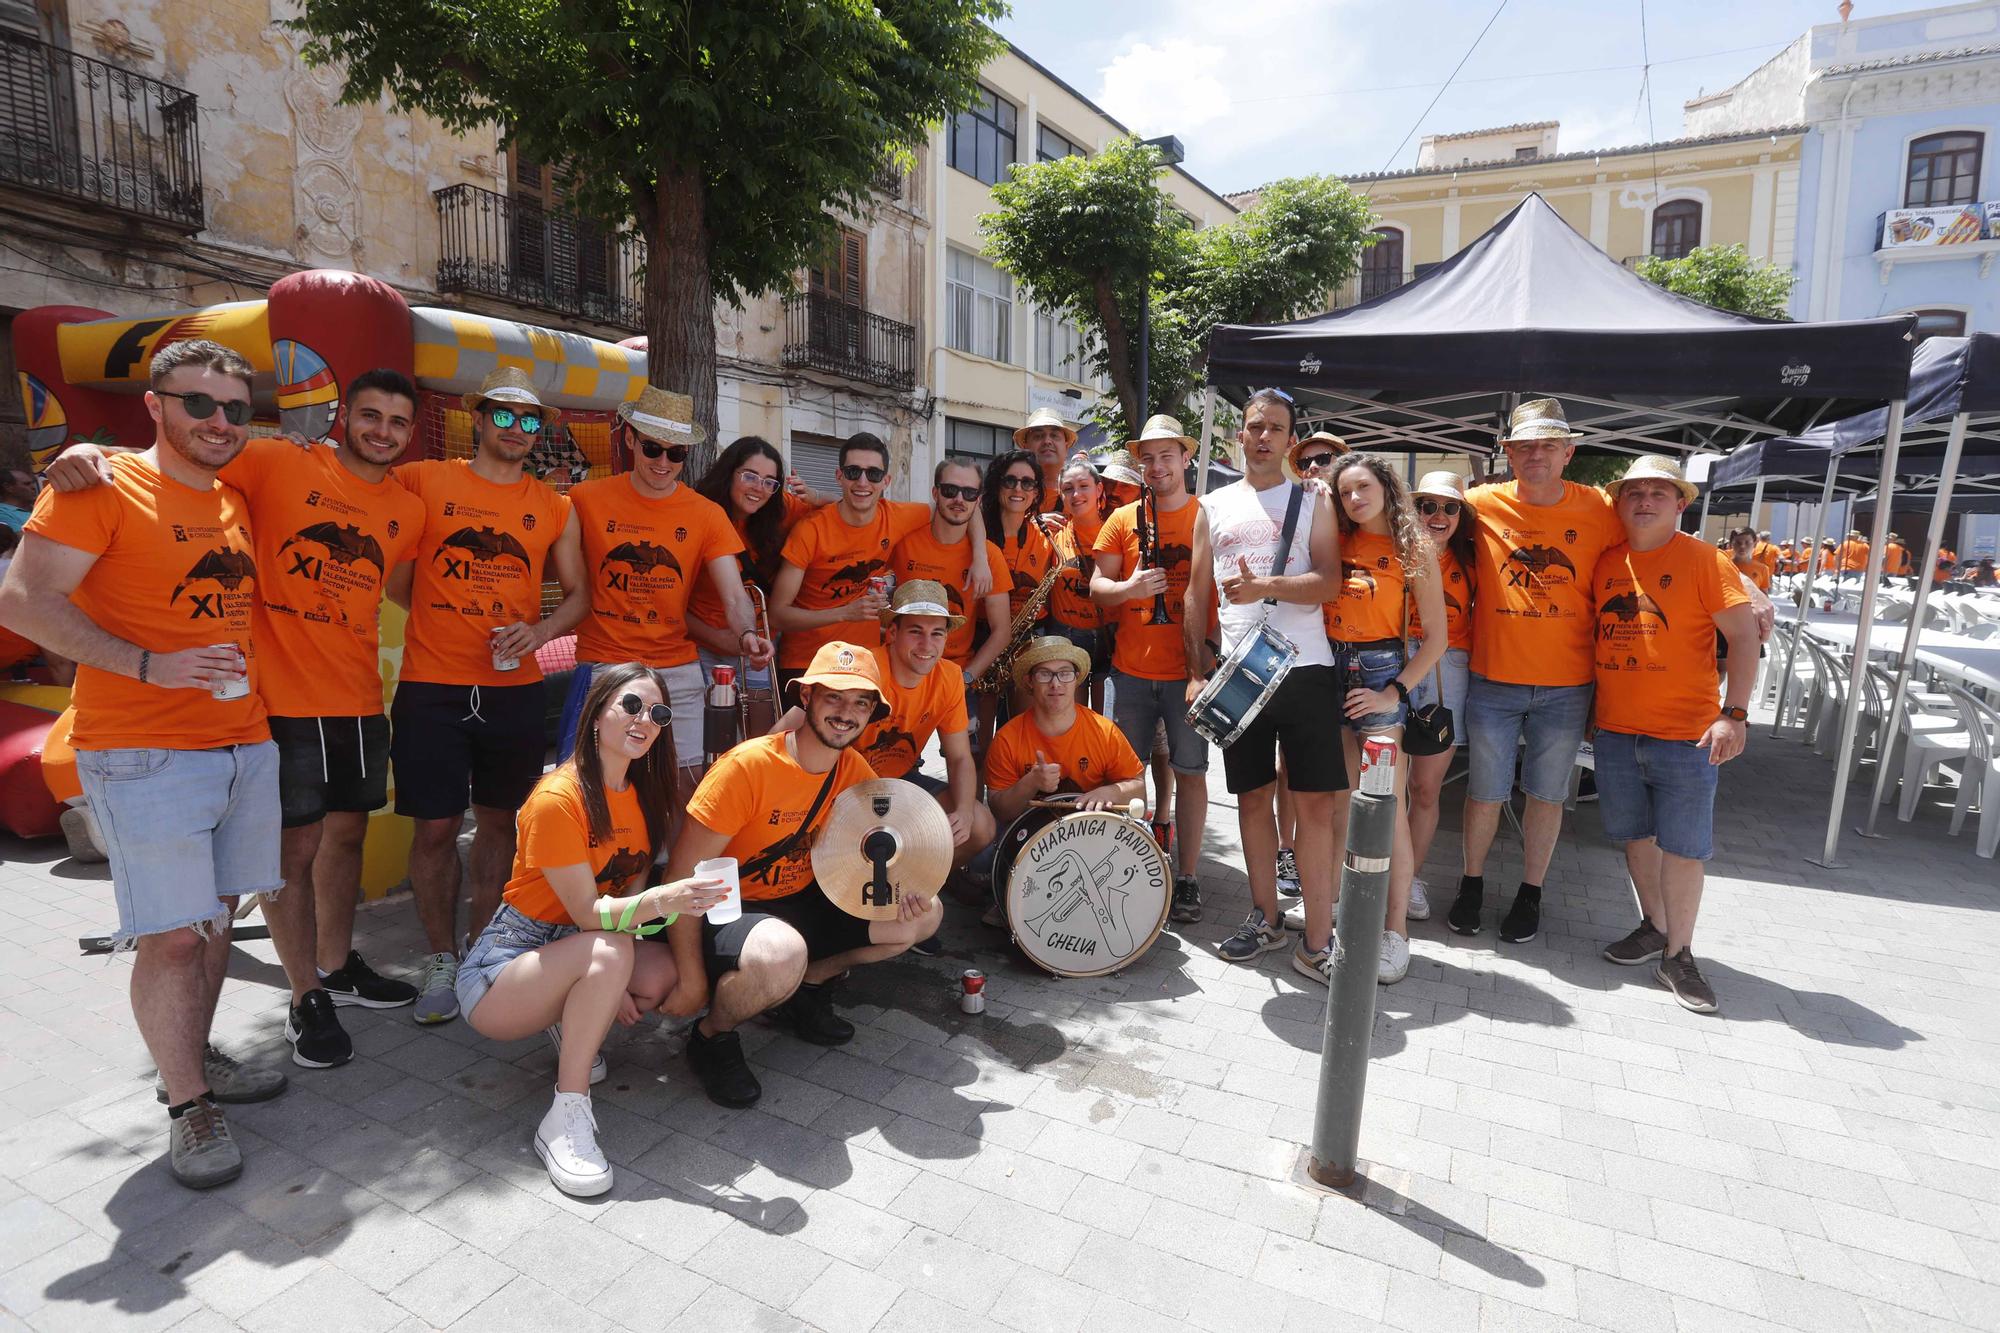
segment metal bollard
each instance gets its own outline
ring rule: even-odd
[[[1354,1182],[1377,989],[1378,953],[1385,917],[1396,808],[1396,742],[1376,735],[1364,741],[1360,787],[1351,799],[1332,982],[1329,992],[1313,1138],[1306,1171],[1315,1182],[1338,1190]]]

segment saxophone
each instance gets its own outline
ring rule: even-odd
[[[1032,637],[1056,582],[1070,567],[1059,551],[1053,551],[1050,567],[1008,627],[1008,645],[972,687],[979,694],[999,694],[1012,687],[1012,669],[1015,658]]]

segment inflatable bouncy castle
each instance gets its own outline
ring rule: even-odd
[[[513,366],[530,374],[545,400],[565,410],[559,423],[538,441],[529,469],[558,488],[612,470],[610,427],[617,404],[638,397],[647,373],[643,340],[635,347],[460,310],[411,306],[386,283],[347,271],[313,270],[287,275],[261,299],[130,315],[79,306],[45,306],[23,311],[11,325],[30,448],[38,468],[77,440],[146,448],[154,433],[143,399],[152,355],[173,342],[205,337],[240,352],[253,367],[254,435],[286,433],[313,439],[340,436],[339,411],[342,387],[365,370],[386,366],[410,375],[420,389],[418,424],[408,457],[469,457],[473,425],[460,400],[497,367]],[[45,735],[65,700],[44,695],[0,715],[0,791],[20,771],[39,770]],[[409,839],[408,822],[384,811],[372,817],[363,886],[374,897],[402,878]],[[403,643],[401,611],[385,605],[381,637],[384,698],[392,694]],[[59,803],[53,798],[12,828],[23,837],[51,831]]]

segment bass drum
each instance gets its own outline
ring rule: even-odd
[[[994,883],[1002,887],[1003,906],[1015,944],[1034,964],[1059,977],[1101,976],[1127,967],[1152,947],[1166,921],[1170,904],[1171,875],[1168,861],[1145,823],[1117,813],[1065,811],[1058,808],[1032,808],[1015,820],[1002,838],[994,869]]]

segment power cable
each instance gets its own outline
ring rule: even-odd
[[[1451,86],[1457,75],[1471,57],[1507,6],[1510,0],[1501,1],[1445,81],[1391,153],[1379,174],[1386,174],[1398,155]],[[1370,192],[1364,189],[1362,196],[1365,200]]]

